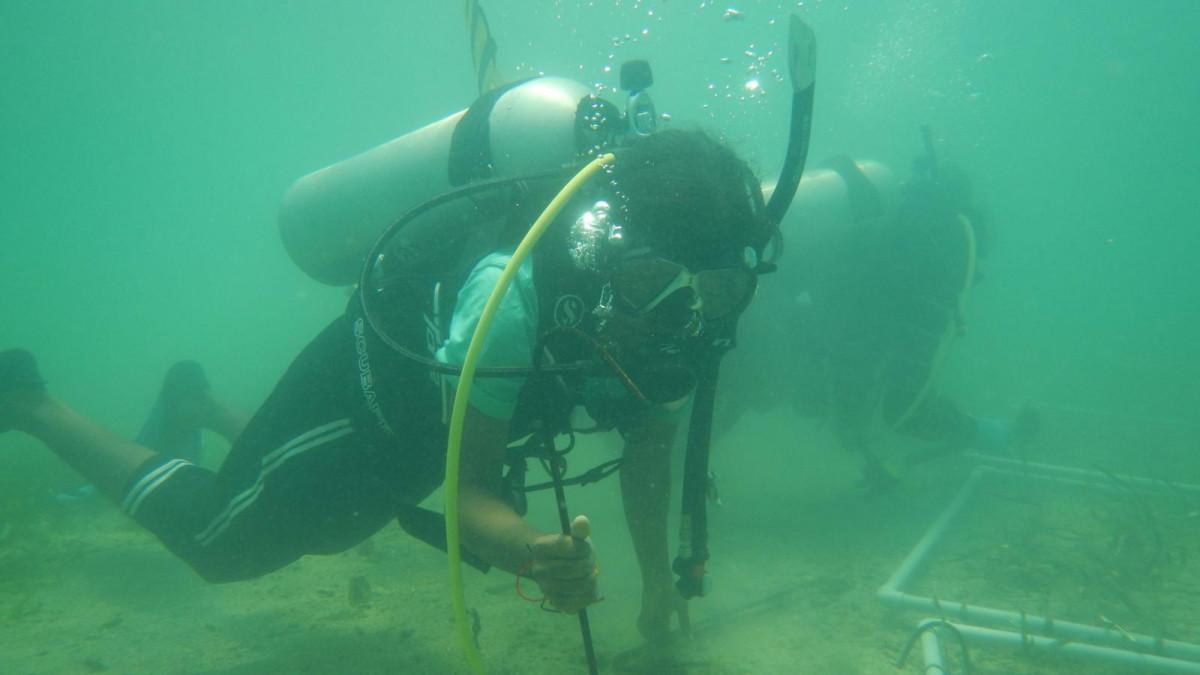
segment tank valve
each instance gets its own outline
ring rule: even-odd
[[[657,113],[653,102],[647,90],[653,83],[653,76],[648,60],[632,60],[622,64],[620,75],[620,87],[629,94],[626,110],[626,115],[631,131],[640,136],[649,135],[655,131],[657,124]]]

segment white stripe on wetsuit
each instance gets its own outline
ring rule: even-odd
[[[264,456],[258,477],[254,484],[234,497],[228,504],[195,539],[201,545],[206,547],[228,528],[236,516],[253,503],[262,491],[264,477],[297,455],[354,432],[349,419],[341,419],[311,430],[293,439],[279,448]]]
[[[178,470],[187,466],[194,466],[191,462],[180,459],[172,459],[158,467],[141,478],[127,493],[122,508],[129,516],[136,516],[136,512],[147,495],[163,483]]]
[[[327,432],[344,427],[348,427],[351,424],[349,419],[344,418],[312,429],[292,439],[279,448],[269,453],[263,457],[262,462],[263,468],[275,461],[275,459],[292,449],[299,444],[303,443]]]

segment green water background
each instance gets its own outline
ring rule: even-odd
[[[458,3],[322,2],[12,2],[0,6],[0,67],[5,85],[0,131],[2,342],[35,348],[56,391],[119,430],[133,430],[165,365],[184,355],[202,359],[233,398],[252,406],[291,356],[341,305],[340,295],[306,280],[288,261],[275,234],[275,214],[282,191],[296,177],[459,109],[473,98],[473,83]],[[929,122],[952,155],[972,169],[996,219],[997,245],[987,284],[980,286],[963,387],[1003,402],[1016,395],[1122,414],[1190,418],[1200,397],[1194,352],[1198,330],[1197,128],[1200,6],[1187,1],[1137,3],[815,2],[794,9],[818,31],[821,56],[812,160],[840,152],[881,158],[902,171],[920,148],[916,127]],[[763,95],[741,102],[749,55],[775,50],[767,68],[784,69],[780,53],[788,2],[741,2],[742,20],[723,20],[724,5],[698,2],[510,2],[488,7],[504,65],[517,73],[554,72],[613,87],[617,75],[602,70],[627,58],[650,57],[657,70],[659,106],[676,120],[723,132],[770,177],[779,163],[788,106],[784,84],[763,73]]]
[[[881,159],[903,173],[921,148],[917,127],[931,124],[944,150],[971,170],[996,222],[996,246],[972,306],[970,335],[957,347],[943,386],[972,410],[1002,416],[1026,401],[1043,406],[1059,424],[1051,456],[1200,482],[1196,413],[1200,399],[1200,289],[1198,197],[1200,2],[1172,2],[630,2],[485,2],[508,72],[562,74],[612,88],[620,61],[645,56],[655,65],[658,106],[680,126],[698,125],[724,135],[770,178],[781,160],[788,111],[782,52],[787,13],[794,10],[815,28],[820,50],[812,162],[837,153]],[[137,431],[167,365],[180,358],[199,358],[224,396],[249,409],[261,401],[292,357],[344,305],[345,292],[317,285],[292,266],[278,241],[275,218],[281,194],[297,177],[456,111],[475,96],[461,11],[457,2],[112,2],[7,0],[0,10],[0,345],[33,348],[55,393],[123,435]],[[77,480],[35,443],[9,433],[0,446],[0,520],[36,510],[49,493]],[[802,497],[786,494],[788,453],[748,454],[727,468],[747,481],[769,473],[773,508]],[[766,56],[756,96],[743,87],[758,56]],[[730,5],[742,12],[739,20],[724,19]]]

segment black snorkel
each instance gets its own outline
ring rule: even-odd
[[[792,106],[789,139],[783,166],[766,208],[768,218],[777,225],[781,222],[793,199],[804,171],[810,143],[815,84],[816,44],[812,29],[797,16],[792,14],[790,21],[788,54],[790,79],[792,86]]]
[[[735,345],[735,322],[725,322],[710,333],[708,347],[702,352],[697,368],[697,380],[689,426],[683,481],[679,549],[672,566],[677,576],[676,587],[683,598],[703,597],[708,589],[706,563],[709,558],[707,519],[707,501],[710,490],[709,460],[713,412],[720,362],[725,353]],[[814,31],[798,17],[792,14],[789,29],[789,72],[793,90],[790,132],[784,163],[775,187],[765,209],[770,231],[775,231],[790,206],[802,177],[809,149],[814,97],[816,49]],[[757,269],[761,273],[774,269],[770,262],[759,260]],[[760,254],[769,242],[769,236],[755,243]]]

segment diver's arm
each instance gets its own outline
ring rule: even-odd
[[[531,560],[529,547],[541,533],[521,518],[499,495],[508,422],[485,415],[472,406],[468,410],[464,428],[459,477],[461,524],[464,544],[474,553],[498,567],[514,573]]]
[[[523,519],[499,495],[508,426],[508,420],[492,418],[470,406],[465,421],[459,477],[459,510],[464,545],[487,562],[513,573],[521,571],[535,580],[553,606],[565,612],[573,612],[596,601],[595,564],[590,545],[586,541],[561,534],[542,533]]]
[[[686,607],[674,588],[668,546],[668,514],[670,499],[670,457],[678,423],[677,418],[648,416],[638,425],[626,431],[626,443],[621,470],[621,487],[625,514],[641,572],[643,584],[642,608],[638,626],[644,637],[653,641],[662,638],[668,632],[671,613],[679,610],[681,625],[686,625]]]

